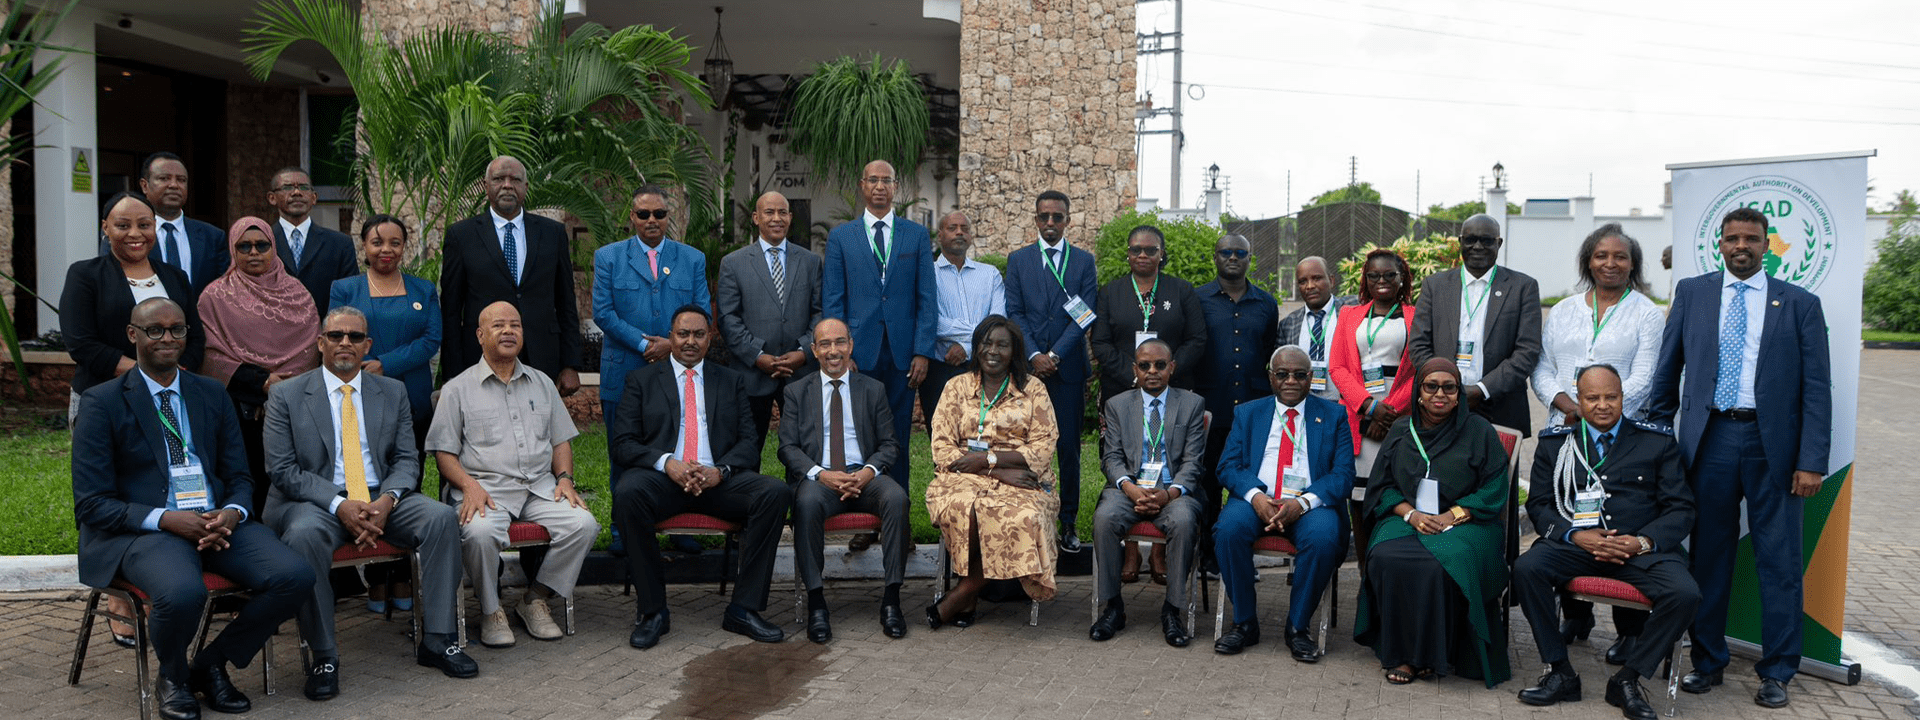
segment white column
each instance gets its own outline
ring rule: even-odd
[[[1510,234],[1508,228],[1507,201],[1507,189],[1503,187],[1495,187],[1485,190],[1485,212],[1495,220],[1500,228],[1502,237],[1507,239]],[[1505,242],[1502,246],[1500,264],[1510,264],[1511,242]]]
[[[60,73],[39,95],[33,108],[37,147],[33,152],[37,293],[57,304],[69,266],[74,262],[97,255],[99,186],[96,110],[95,21],[88,12],[75,11],[47,37],[48,44],[77,51],[64,53],[41,51],[34,57],[36,71],[53,61],[60,63]],[[75,191],[75,148],[85,151],[86,165],[85,188]],[[38,333],[59,328],[59,317],[56,313],[41,312]]]

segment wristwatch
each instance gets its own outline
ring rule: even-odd
[[[989,471],[990,470],[994,470],[997,466],[997,455],[992,451],[987,451],[986,456]]]
[[[1649,539],[1645,536],[1635,536],[1640,546],[1640,554],[1645,554],[1650,553],[1652,549],[1652,545]]]
[[[385,494],[392,496],[394,503],[397,505],[399,501],[403,498],[407,491],[403,489],[396,488],[385,491]]]

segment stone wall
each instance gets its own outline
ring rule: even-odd
[[[291,88],[254,86],[235,84],[228,86],[226,97],[226,148],[228,219],[208,219],[224,230],[234,220],[249,215],[271,220],[275,211],[267,200],[271,173],[281,168],[299,165],[301,156],[301,123],[299,90]]]
[[[958,180],[959,207],[970,215],[976,237],[976,253],[1005,253],[1035,238],[1032,211],[1035,197],[1044,190],[1059,189],[1072,199],[1070,241],[1090,251],[1099,226],[1134,204],[1137,193],[1134,125],[1136,48],[1135,4],[1130,0],[964,0],[960,52],[961,141]]]
[[[442,27],[459,26],[506,34],[517,42],[525,43],[540,24],[541,0],[365,0],[362,5],[363,19],[391,44],[398,44],[402,39]]]

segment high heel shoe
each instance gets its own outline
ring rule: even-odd
[[[1571,644],[1577,641],[1583,641],[1587,639],[1595,625],[1595,619],[1591,616],[1566,620],[1560,624],[1560,634],[1564,643]]]
[[[940,615],[939,604],[937,601],[926,607],[926,614],[928,625],[931,630],[938,630],[944,623]]]

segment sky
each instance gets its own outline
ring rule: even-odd
[[[1667,164],[1872,149],[1870,205],[1882,207],[1902,188],[1920,189],[1920,33],[1920,3],[1912,0],[1692,2],[1666,0],[1183,0],[1185,98],[1180,206],[1197,205],[1208,165],[1219,164],[1230,213],[1261,219],[1294,212],[1316,194],[1348,183],[1350,158],[1387,204],[1409,210],[1478,199],[1496,161],[1506,169],[1510,201],[1593,195],[1597,214],[1661,213]],[[1140,194],[1169,207],[1169,136],[1155,134],[1140,142]],[[1161,108],[1171,103],[1173,56],[1141,54],[1138,89]],[[1140,32],[1173,32],[1175,2],[1155,0],[1137,6]]]

